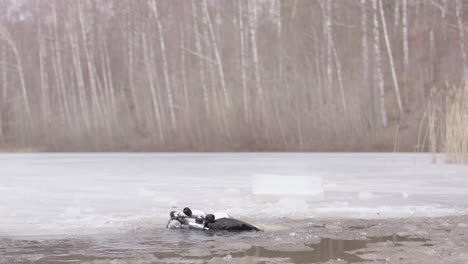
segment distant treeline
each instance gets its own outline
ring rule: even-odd
[[[432,89],[443,92],[448,85],[459,84],[468,69],[465,42],[468,0],[392,0],[316,0],[105,0],[26,0],[20,1],[0,0],[0,150],[28,149],[42,151],[359,151],[424,150],[418,144],[418,132]]]

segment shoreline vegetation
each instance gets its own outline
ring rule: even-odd
[[[428,148],[433,154],[432,162],[437,162],[436,153],[442,152],[446,154],[445,162],[450,163],[463,163],[468,164],[468,86],[464,83],[458,87],[447,87],[446,92],[443,93],[433,90],[423,119],[421,125],[426,127],[426,131],[420,134],[418,138],[422,145],[428,144]]]

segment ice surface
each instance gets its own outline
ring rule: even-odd
[[[143,154],[0,154],[0,235],[41,235],[98,233],[107,232],[114,233],[149,227],[165,227],[170,210],[181,210],[186,206],[207,212],[224,211],[236,218],[247,218],[256,225],[266,218],[278,219],[280,225],[283,216],[290,218],[329,217],[350,217],[377,218],[468,214],[468,166],[439,164],[430,164],[431,158],[428,154],[322,153],[305,154],[301,153],[187,154]],[[272,175],[280,182],[295,185],[293,175],[310,177],[310,182],[305,178],[304,191],[312,193],[323,193],[322,200],[314,200],[288,195],[278,195],[279,199],[265,203],[257,203],[255,192],[260,186],[253,186],[252,175]],[[311,183],[319,178],[322,182],[322,187]]]
[[[281,175],[264,174],[260,175],[252,175],[252,192],[256,199],[256,201],[263,202],[275,202],[281,199],[281,198],[290,197],[300,198],[307,201],[319,200],[323,200],[323,185],[322,178],[320,177],[310,175],[306,176],[286,175]]]

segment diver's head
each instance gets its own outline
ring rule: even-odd
[[[188,217],[192,216],[192,212],[190,208],[187,207],[183,209],[183,213],[188,216],[190,216]]]
[[[204,220],[204,218],[202,217],[195,217],[195,222],[198,224],[203,224]]]
[[[205,221],[207,223],[212,223],[215,221],[215,217],[214,214],[208,214],[207,216],[206,214]]]
[[[170,217],[173,218],[175,218],[176,212],[177,211],[171,211],[170,213]]]

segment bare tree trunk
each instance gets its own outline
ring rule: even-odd
[[[111,94],[113,89],[112,84],[112,77],[110,73],[110,66],[108,62],[106,43],[105,31],[104,33],[102,30],[100,34],[101,38],[96,45],[100,51],[100,55],[101,73],[103,81],[102,89],[104,98],[101,100],[104,105],[103,107],[105,116],[104,121],[106,125],[106,131],[110,138],[109,139],[112,143],[115,131],[112,129],[113,115],[113,99]]]
[[[184,103],[185,115],[188,116],[189,114],[190,109],[190,105],[188,97],[189,97],[187,88],[186,67],[185,46],[185,25],[182,25],[180,31],[181,38],[180,43],[181,64],[182,85],[183,91]]]
[[[140,121],[140,108],[138,100],[137,95],[135,84],[135,68],[134,70],[135,65],[134,38],[134,31],[132,18],[133,14],[131,8],[131,3],[134,1],[127,1],[128,14],[127,27],[126,36],[127,34],[127,60],[128,64],[127,68],[128,76],[129,91],[131,99],[129,109],[130,113],[133,114],[136,126],[138,128]]]
[[[73,64],[74,66],[74,71],[77,84],[78,96],[78,102],[80,106],[80,110],[82,117],[84,125],[85,131],[89,132],[91,124],[89,118],[89,112],[86,95],[81,62],[81,58],[77,33],[73,31],[71,26],[69,26],[68,33],[71,47]]]
[[[105,42],[103,47],[104,51],[104,55],[107,72],[106,73],[108,77],[109,93],[109,98],[111,106],[111,117],[115,123],[116,125],[118,121],[115,119],[115,115],[117,111],[116,99],[115,94],[115,89],[113,81],[114,80],[112,72],[112,70],[108,48],[107,41]]]
[[[45,47],[41,21],[38,21],[38,39],[39,61],[39,73],[40,77],[41,97],[41,103],[42,121],[43,127],[42,127],[44,135],[47,137],[47,129],[49,129],[49,105],[48,100],[49,98],[47,74],[44,61],[46,56],[46,51]]]
[[[277,83],[276,87],[279,92],[284,89],[285,81],[284,77],[283,46],[282,37],[283,33],[282,16],[282,0],[274,0],[274,17],[276,24],[277,51],[276,53],[278,66],[278,74]],[[280,116],[279,109],[281,106],[273,101],[272,106],[274,110],[275,119],[278,124],[278,127],[283,144],[286,145],[286,139],[284,133],[283,125]],[[272,96],[270,100],[274,100],[274,96]],[[318,87],[319,91],[322,87]]]
[[[175,109],[172,91],[169,75],[168,70],[169,72],[166,52],[165,43],[163,30],[159,15],[158,8],[156,0],[150,0],[150,5],[156,20],[158,30],[159,34],[159,39],[162,59],[163,65],[163,71],[166,90],[167,92],[169,107],[171,122],[172,129],[176,129],[177,127],[175,113]]]
[[[327,79],[327,97],[331,95],[332,85],[333,85],[332,70],[333,51],[332,50],[332,21],[331,23],[332,17],[332,0],[325,0],[325,12],[324,17],[325,21],[324,26],[325,37],[326,49],[326,57]]]
[[[320,61],[320,53],[321,55],[323,49],[319,48],[319,39],[317,36],[316,30],[314,28],[312,32],[313,34],[315,53],[316,55],[314,59],[315,63],[317,83],[318,99],[319,97],[318,103],[318,107],[320,108],[322,103],[324,101],[324,97],[322,89],[323,89],[323,74],[321,70],[322,68]],[[318,111],[320,112],[320,109]],[[318,115],[321,116],[320,114]]]
[[[371,111],[368,110],[370,104],[366,103],[362,104],[363,110],[361,110],[370,116],[368,118],[371,131],[375,125],[375,114],[376,110],[375,106],[375,101],[373,97],[374,93],[374,87],[370,85],[369,47],[369,38],[368,15],[368,0],[361,0],[361,14],[362,46],[362,50],[363,84],[363,88],[362,92],[364,93],[366,98],[366,102],[374,102],[371,104]]]
[[[239,24],[240,44],[241,54],[241,72],[242,88],[243,102],[244,114],[244,118],[245,122],[249,123],[250,121],[249,99],[249,95],[247,87],[246,78],[246,67],[247,69],[245,54],[245,34],[243,10],[244,9],[243,2],[245,0],[238,0],[238,8],[239,12],[238,16]]]
[[[210,110],[209,91],[207,87],[205,69],[205,64],[203,59],[201,58],[199,61],[199,69],[202,89],[204,104],[205,113],[208,117],[210,114]],[[198,54],[202,55],[203,52],[201,42],[201,34],[197,20],[197,15],[198,17],[195,1],[197,0],[194,0],[190,3],[192,3],[193,23],[195,33],[195,37],[196,51]]]
[[[404,76],[404,87],[405,94],[404,99],[406,104],[408,104],[409,94],[408,84],[409,58],[408,37],[408,13],[407,6],[408,8],[407,0],[402,0],[402,11],[403,43],[403,60],[404,68],[403,66]]]
[[[96,77],[93,60],[91,53],[88,46],[88,40],[87,36],[86,31],[85,21],[81,4],[82,1],[77,1],[78,11],[82,37],[84,51],[86,58],[88,70],[88,74],[90,83],[91,97],[91,112],[93,116],[94,125],[97,126],[100,119],[102,119],[102,114],[101,107],[97,90],[97,84]]]
[[[379,94],[378,99],[378,103],[380,111],[382,126],[387,128],[387,115],[385,105],[385,98],[384,81],[381,66],[380,39],[380,32],[378,19],[377,0],[372,0],[373,10],[373,19],[374,29],[373,33],[374,37],[374,61],[375,59],[374,66],[374,78]]]
[[[150,84],[151,97],[152,101],[153,111],[155,115],[157,124],[157,128],[159,133],[159,139],[162,143],[164,140],[164,133],[163,135],[161,116],[159,108],[159,103],[157,98],[157,94],[155,86],[155,82],[153,78],[154,70],[152,66],[152,62],[150,60],[150,53],[149,55],[147,40],[145,35],[144,32],[142,36],[143,40],[143,45],[144,61],[147,71],[148,76],[148,80]]]
[[[446,31],[447,23],[446,19],[448,8],[448,0],[442,0],[441,14],[442,26],[444,39],[446,39]]]
[[[368,38],[367,17],[367,8],[366,6],[367,0],[361,0],[361,10],[362,14],[361,19],[362,41],[362,52],[363,74],[363,79],[365,84],[369,83],[368,82],[369,76],[369,66],[368,45]]]
[[[389,39],[387,29],[385,15],[382,4],[382,0],[379,0],[380,14],[381,16],[382,26],[384,34],[384,38],[386,43],[388,56],[394,84],[395,93],[397,101],[400,116],[400,120],[404,118],[404,113],[402,104],[401,99],[399,86],[395,68]]]
[[[16,65],[19,77],[21,94],[26,114],[27,130],[29,130],[25,132],[30,132],[32,117],[31,109],[30,107],[28,91],[26,85],[24,71],[21,57],[18,50],[16,45],[12,37],[5,28],[0,25],[0,39],[4,39],[10,48],[13,52],[16,61]]]
[[[1,45],[2,57],[1,55],[2,60],[0,65],[1,67],[1,84],[0,89],[1,87],[0,96],[0,144],[3,140],[4,136],[4,116],[3,114],[6,110],[5,103],[6,105],[6,90],[8,86],[7,72],[6,61],[6,47],[5,45]]]
[[[458,27],[459,35],[459,41],[460,49],[462,60],[462,79],[466,79],[465,73],[467,70],[467,66],[466,62],[467,58],[466,59],[465,44],[465,37],[463,19],[463,10],[462,1],[460,0],[456,0],[456,14]]]
[[[72,121],[70,117],[70,109],[68,104],[67,93],[65,85],[63,70],[61,53],[61,49],[59,41],[58,31],[57,12],[56,7],[57,9],[56,2],[53,4],[52,13],[53,26],[55,58],[54,62],[56,78],[57,88],[60,93],[60,99],[62,103],[63,108],[64,120],[65,123],[72,127]]]
[[[346,98],[343,85],[343,80],[341,72],[341,67],[342,69],[341,63],[337,54],[336,47],[334,42],[332,38],[332,45],[334,60],[336,68],[338,82],[342,104],[343,112],[346,117],[348,115]]]
[[[257,2],[249,0],[249,4],[248,9],[250,10],[249,19],[250,39],[251,37],[252,53],[255,71],[255,77],[259,106],[263,108],[263,88],[261,84],[260,70],[258,50],[257,43],[256,29],[257,19]]]
[[[202,1],[203,9],[204,13],[203,16],[206,21],[208,25],[211,41],[213,45],[215,57],[217,62],[217,67],[220,78],[221,86],[221,88],[223,92],[225,102],[227,107],[229,108],[231,103],[230,102],[230,98],[226,88],[225,76],[224,75],[223,64],[217,41],[214,33],[213,24],[211,21],[211,19],[210,15],[208,11],[208,5],[207,0],[203,0],[205,1]]]
[[[394,32],[396,32],[398,28],[400,20],[400,1],[402,0],[394,0],[395,4],[394,9]]]

